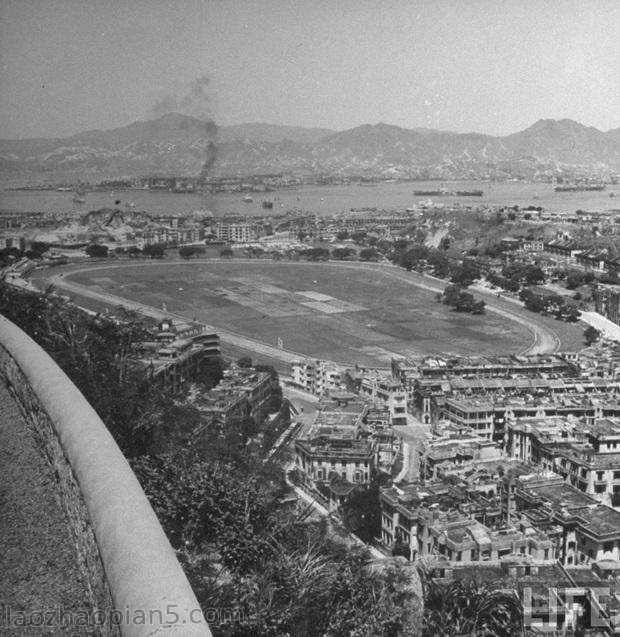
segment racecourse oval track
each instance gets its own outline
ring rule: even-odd
[[[487,301],[487,312],[484,317],[455,313],[434,298],[446,285],[445,281],[385,264],[285,261],[234,258],[154,261],[91,264],[39,272],[32,279],[40,285],[51,284],[68,292],[79,304],[96,309],[122,304],[154,317],[173,316],[199,320],[217,328],[224,346],[239,352],[248,352],[287,364],[301,355],[335,361],[339,363],[386,366],[393,355],[450,354],[537,353],[553,352],[568,346],[557,333],[553,321],[526,311],[516,303],[481,290],[474,290],[474,295]],[[580,327],[563,324],[559,327],[577,343]]]

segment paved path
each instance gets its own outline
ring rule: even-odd
[[[84,607],[84,600],[88,599],[86,583],[82,580],[76,548],[65,512],[58,496],[54,472],[36,446],[34,438],[15,401],[2,380],[0,384],[0,635],[42,635],[63,634],[78,635],[93,634],[92,630],[57,625],[47,629],[31,628],[11,629],[6,626],[8,617],[19,620],[15,613],[64,608],[68,613]]]
[[[597,312],[582,312],[581,318],[586,323],[594,327],[602,333],[604,337],[620,342],[620,326],[611,321]]]

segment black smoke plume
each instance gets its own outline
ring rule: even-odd
[[[215,163],[217,155],[217,126],[209,114],[211,110],[210,105],[210,93],[209,88],[210,82],[207,76],[203,75],[190,82],[179,94],[168,94],[157,99],[150,109],[150,116],[157,118],[169,113],[175,112],[194,117],[201,121],[201,128],[204,132],[206,140],[205,158],[203,162],[200,175],[203,179],[207,177],[210,169]],[[180,121],[180,128],[186,128],[188,123]]]

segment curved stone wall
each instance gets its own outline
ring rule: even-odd
[[[62,500],[70,520],[84,575],[90,588],[91,600],[85,600],[85,612],[99,609],[106,620],[101,627],[101,634],[128,637],[175,634],[191,637],[209,637],[211,633],[181,566],[132,470],[100,418],[74,385],[42,348],[10,321],[0,315],[0,373],[15,396],[42,450],[55,471]]]

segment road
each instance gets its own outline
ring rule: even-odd
[[[50,284],[69,293],[96,300],[113,307],[122,305],[158,320],[165,318],[188,320],[190,317],[169,312],[115,295],[94,290],[86,286],[72,282],[66,278],[72,274],[100,269],[135,267],[161,266],[161,261],[150,262],[90,265],[71,269],[62,273],[56,273],[49,277],[35,277],[44,285]],[[522,354],[538,354],[559,351],[561,343],[557,335],[512,301],[497,298],[496,293],[479,288],[475,291],[485,299],[487,311],[492,312],[524,326],[532,335],[532,341],[522,350]],[[245,355],[257,355],[264,361],[271,364],[280,372],[288,372],[292,361],[312,354],[308,352],[304,354],[286,349],[280,349],[262,341],[242,335],[218,325],[213,329],[219,333],[223,353],[232,357],[239,357]],[[410,285],[433,292],[442,292],[446,285],[446,281],[427,275],[422,275],[416,272],[409,272],[390,264],[328,262],[320,264],[325,267],[363,269],[377,272]],[[250,265],[256,262],[248,259],[234,259],[235,263],[241,262]],[[191,263],[209,263],[220,259],[198,260]],[[172,263],[188,263],[176,260]],[[316,267],[318,263],[312,262],[311,266]]]

